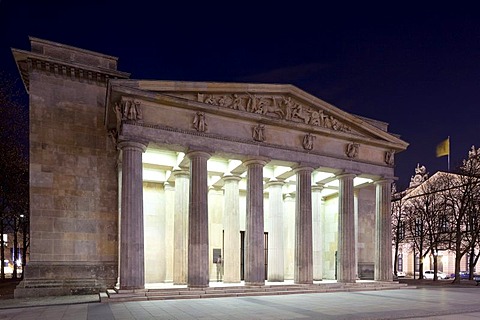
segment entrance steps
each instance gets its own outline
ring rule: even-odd
[[[100,295],[101,302],[116,302],[137,301],[160,300],[187,299],[215,298],[224,297],[234,297],[257,296],[297,294],[316,293],[343,292],[400,289],[410,287],[408,285],[397,282],[378,282],[374,281],[366,282],[346,283],[340,283],[334,282],[324,283],[320,281],[319,283],[309,284],[276,284],[272,285],[268,284],[264,286],[224,285],[218,285],[202,288],[189,288],[185,286],[180,287],[158,288],[153,288],[134,290],[122,290],[112,289]]]

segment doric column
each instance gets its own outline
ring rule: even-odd
[[[375,268],[374,279],[378,281],[393,281],[392,268],[392,255],[391,214],[390,210],[391,202],[391,186],[392,180],[388,179],[375,181],[376,191],[376,212],[375,247]]]
[[[284,279],[294,279],[295,251],[295,193],[291,192],[293,193],[286,194],[284,200],[284,255],[285,257],[284,262],[285,266]]]
[[[189,213],[188,254],[188,287],[209,287],[209,267],[208,224],[208,181],[207,162],[211,155],[209,153],[201,151],[192,151],[185,154],[190,160],[190,186]]]
[[[122,141],[117,145],[122,151],[122,177],[121,200],[120,261],[120,277],[119,286],[121,290],[144,289],[145,282],[144,265],[144,235],[143,212],[143,199],[142,154],[146,149],[146,144],[132,141]]]
[[[337,282],[350,283],[356,281],[355,254],[355,229],[354,206],[354,189],[353,180],[355,176],[354,174],[343,174],[338,176],[339,182],[339,194],[338,233],[337,267]]]
[[[323,227],[322,219],[323,203],[323,199],[321,193],[324,187],[322,183],[312,187],[312,213],[313,227],[312,231],[313,253],[313,280],[323,280]]]
[[[187,284],[188,256],[188,229],[189,191],[189,172],[185,170],[174,170],[172,173],[175,178],[175,191],[174,214],[174,249],[173,272],[173,284]]]
[[[295,221],[295,263],[294,282],[300,284],[309,284],[313,283],[313,258],[312,235],[312,206],[311,177],[313,170],[311,167],[300,167],[295,169],[296,175],[296,190],[297,194],[296,198]]]
[[[268,238],[269,242],[268,253],[268,281],[275,282],[284,282],[284,241],[283,230],[284,226],[283,221],[283,200],[282,187],[284,183],[283,181],[271,181],[267,183],[269,195],[269,220],[268,218],[269,226],[269,231]]]
[[[174,214],[170,214],[175,211],[175,187],[166,181],[164,185],[165,195],[165,249],[166,271],[165,282],[173,282],[174,266],[174,235]]]
[[[247,169],[247,193],[246,200],[247,204],[246,211],[245,257],[245,285],[265,285],[265,278],[264,225],[263,172],[263,168],[267,162],[261,159],[254,159],[243,162]]]
[[[240,282],[240,229],[239,206],[239,182],[241,178],[237,176],[229,175],[231,176],[224,176],[224,238],[224,282],[229,283],[236,283]]]

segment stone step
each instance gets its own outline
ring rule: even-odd
[[[271,295],[301,294],[314,293],[339,292],[373,291],[376,290],[389,290],[406,288],[410,288],[407,284],[403,284],[395,282],[374,282],[370,283],[350,283],[346,284],[338,283],[299,285],[298,284],[286,285],[248,286],[229,286],[196,288],[161,288],[155,289],[129,290],[108,290],[106,294],[100,296],[101,302],[116,302],[135,301],[158,300],[187,299],[215,298],[228,297],[262,296]]]

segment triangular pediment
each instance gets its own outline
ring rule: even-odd
[[[171,98],[205,105],[217,108],[225,108],[243,115],[247,113],[255,114],[276,121],[286,124],[307,126],[313,130],[326,132],[324,134],[340,135],[344,138],[359,139],[371,143],[385,145],[398,152],[407,148],[407,143],[387,131],[387,125],[383,122],[353,115],[306,92],[292,85],[274,84],[215,83],[211,82],[156,81],[151,80],[114,80],[115,86],[134,88],[137,93],[144,92],[154,96],[167,96]]]

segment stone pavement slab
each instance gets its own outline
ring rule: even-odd
[[[0,310],[0,319],[87,319],[91,320],[138,319],[243,319],[323,319],[328,320],[351,319],[461,319],[480,319],[480,287],[446,287],[433,287],[406,289],[325,293],[267,296],[257,296],[234,298],[224,298],[127,302],[106,303],[92,302],[43,306],[25,306],[18,308],[5,308]]]

